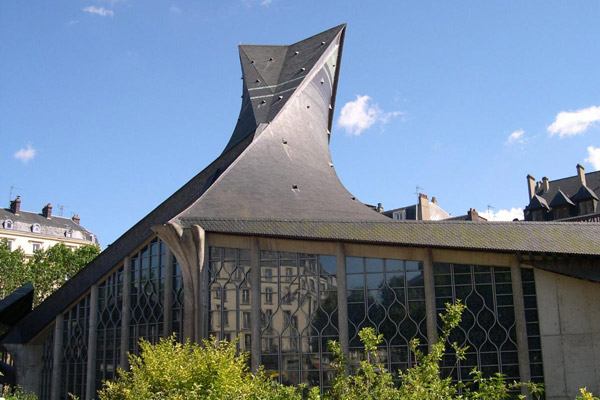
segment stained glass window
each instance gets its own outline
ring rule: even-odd
[[[90,302],[89,294],[74,306],[64,315],[63,328],[63,346],[62,357],[60,399],[71,400],[70,394],[83,398],[85,397],[87,369]]]
[[[531,382],[543,383],[544,379],[541,344],[539,323],[534,273],[534,269],[527,269],[523,268],[521,270],[526,321],[527,333],[529,351]]]
[[[50,400],[51,394],[51,386],[53,369],[54,341],[55,336],[54,333],[54,326],[51,331],[46,338],[43,345],[41,363],[42,361],[41,382],[41,387],[39,395],[39,400]]]

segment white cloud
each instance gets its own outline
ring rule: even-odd
[[[526,132],[522,129],[514,131],[510,134],[506,142],[506,144],[512,144],[516,143],[523,144],[525,143],[524,133]]]
[[[574,111],[563,111],[558,113],[554,121],[547,129],[551,136],[558,134],[560,138],[567,136],[571,136],[583,133],[594,123],[600,121],[600,106],[592,106],[587,108]]]
[[[29,145],[26,146],[28,147],[18,150],[18,151],[14,153],[14,157],[19,160],[21,161],[25,164],[27,163],[34,158],[36,154],[36,150]]]
[[[112,10],[106,9],[103,7],[88,6],[82,9],[85,12],[92,14],[98,15],[104,17],[108,16],[112,17],[114,16],[114,12]]]
[[[588,146],[587,149],[588,153],[588,157],[584,161],[589,163],[593,165],[596,170],[600,170],[600,148],[596,148],[592,146]]]
[[[516,218],[523,221],[524,216],[522,208],[512,208],[509,210],[505,209],[501,209],[496,212],[492,210],[487,210],[479,213],[480,216],[487,219],[489,221],[512,221]]]
[[[273,1],[271,0],[262,0],[261,3],[261,5],[266,6],[267,6]]]
[[[180,15],[181,13],[181,9],[178,7],[174,5],[169,8],[170,13],[174,15]]]
[[[391,119],[403,114],[399,111],[383,112],[377,104],[373,103],[368,95],[360,96],[358,94],[356,100],[346,103],[342,108],[337,123],[337,125],[345,129],[347,134],[359,136],[364,130],[369,128],[378,122],[385,126]]]

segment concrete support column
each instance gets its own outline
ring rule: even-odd
[[[131,256],[126,256],[124,260],[123,275],[123,289],[122,306],[121,337],[121,349],[119,366],[124,370],[128,370],[128,359],[127,354],[129,342],[130,311],[131,293]]]
[[[200,320],[204,314],[201,311],[201,303],[202,292],[200,286],[200,281],[205,262],[205,232],[198,224],[185,229],[181,226],[175,223],[168,223],[164,225],[153,226],[152,228],[157,234],[166,244],[177,258],[181,269],[184,288],[184,339],[189,338],[198,342],[203,337],[202,327],[205,323]]]
[[[199,340],[208,338],[209,324],[209,285],[210,281],[209,270],[210,266],[209,263],[209,247],[207,242],[205,239],[203,244],[204,252],[203,261],[199,273],[199,291],[198,295],[199,301]]]
[[[174,270],[173,255],[170,249],[166,245],[166,251],[165,258],[166,256],[165,273],[164,288],[163,311],[163,319],[164,325],[163,334],[165,338],[169,337],[172,333],[173,329],[172,327],[173,295],[173,280]]]
[[[91,288],[90,297],[90,307],[89,322],[88,343],[87,365],[86,384],[86,391],[85,398],[88,400],[94,399],[96,392],[95,384],[96,362],[97,329],[98,317],[98,285],[94,284]]]
[[[430,352],[433,346],[437,341],[438,336],[437,333],[437,314],[436,310],[435,287],[433,265],[433,255],[431,249],[427,249],[425,258],[423,262],[424,278],[425,301],[426,311],[427,334],[428,348]]]
[[[63,334],[64,314],[59,313],[55,319],[54,336],[53,359],[53,367],[51,381],[51,400],[59,400],[60,395],[61,377],[62,358],[63,340]]]
[[[516,331],[518,351],[518,355],[520,378],[520,382],[529,382],[531,379],[529,353],[527,334],[524,299],[523,295],[521,269],[520,263],[515,256],[511,262],[511,275]],[[522,388],[522,394],[527,396],[527,388]]]
[[[251,242],[250,269],[251,299],[251,368],[252,372],[256,372],[261,364],[261,282],[260,257],[260,251],[258,237],[252,237]]]
[[[5,344],[6,348],[14,361],[14,367],[16,382],[23,387],[25,391],[39,393],[41,385],[42,357],[43,349],[43,345],[23,344]]]
[[[346,260],[344,244],[340,242],[337,245],[336,253],[337,271],[337,280],[338,286],[337,290],[338,312],[338,321],[339,341],[343,352],[347,355],[349,354],[349,336],[348,317],[347,294],[346,265]]]

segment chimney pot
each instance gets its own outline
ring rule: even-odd
[[[542,183],[543,187],[545,193],[549,191],[549,181],[547,177],[543,177],[542,179]]]
[[[378,203],[377,207],[377,211],[380,213],[381,213],[385,210],[384,209],[382,205],[382,203]]]
[[[49,202],[43,209],[42,211],[42,215],[47,218],[50,219],[52,215],[52,206]]]
[[[80,216],[79,218],[78,214],[76,214],[72,217],[72,221],[78,225],[80,224]]]
[[[578,163],[576,167],[577,169],[577,173],[579,177],[580,181],[583,186],[586,186],[586,180],[585,171],[584,167],[579,164]]]
[[[11,211],[15,214],[19,214],[20,212],[21,199],[20,196],[17,196],[16,199],[11,201],[10,203],[10,207]]]
[[[419,198],[428,199],[428,196],[426,194],[420,193],[419,194]]]
[[[437,199],[434,195],[431,200],[432,202],[433,203],[437,205],[438,204]]]
[[[535,179],[533,176],[529,175],[527,175],[527,177],[529,196],[530,200],[534,197],[535,193],[535,191],[537,188],[537,184],[535,183]]]

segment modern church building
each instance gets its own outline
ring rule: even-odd
[[[442,367],[457,379],[468,379],[469,370],[477,366],[486,373],[501,372],[513,380],[545,382],[547,399],[572,399],[580,386],[600,392],[600,225],[595,223],[539,222],[395,221],[360,203],[339,181],[330,155],[329,146],[345,29],[342,25],[288,46],[239,45],[239,53],[243,74],[242,106],[237,124],[221,156],[131,228],[45,302],[23,317],[1,340],[13,357],[17,382],[46,400],[67,399],[70,392],[82,399],[93,399],[103,380],[113,378],[117,368],[127,368],[127,352],[137,353],[140,337],[154,341],[172,334],[198,341],[211,335],[226,339],[240,338],[239,348],[250,352],[252,370],[263,364],[271,377],[286,383],[328,387],[332,377],[327,341],[335,338],[353,360],[362,352],[357,333],[363,327],[374,326],[384,337],[379,356],[393,374],[414,362],[407,344],[417,337],[425,347],[436,340],[440,314],[446,303],[461,299],[468,307],[453,339],[468,347],[467,358],[456,366],[450,354]]]

